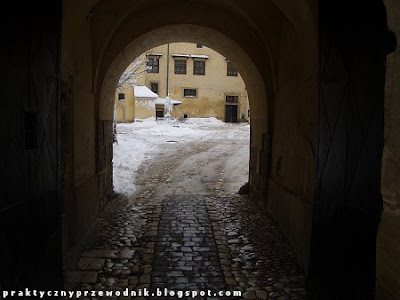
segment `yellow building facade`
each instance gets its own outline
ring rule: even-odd
[[[134,122],[135,116],[135,105],[134,90],[127,82],[120,87],[116,89],[115,98],[116,99],[115,104],[115,117],[118,123],[127,123]]]
[[[230,122],[249,121],[249,109],[248,98],[244,82],[232,63],[219,53],[203,45],[191,43],[172,43],[159,46],[146,52],[140,67],[137,71],[139,75],[135,81],[136,85],[147,87],[164,99],[169,94],[171,99],[183,102],[178,105],[173,105],[171,116],[180,119],[188,117],[214,117],[223,121]],[[132,122],[131,118],[122,118],[122,112],[130,116],[134,115],[138,120],[150,117],[164,117],[166,109],[162,104],[155,104],[154,109],[152,103],[148,103],[144,100],[133,100],[132,87],[128,84],[124,84],[116,94],[117,110],[117,122]],[[125,99],[122,103],[117,96],[121,93],[125,93]],[[135,101],[135,108],[129,105]],[[126,72],[133,67],[129,66]],[[124,105],[126,108],[117,108]]]

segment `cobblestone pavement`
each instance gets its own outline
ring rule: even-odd
[[[162,289],[167,287],[173,290],[202,290],[209,289],[215,291],[226,289],[224,278],[220,264],[215,240],[209,216],[206,209],[206,204],[203,196],[199,195],[191,195],[190,197],[186,196],[166,196],[163,205],[159,226],[159,232],[155,246],[155,257],[152,278],[152,288],[158,288]]]
[[[236,194],[239,187],[230,178],[233,168],[248,166],[237,166],[233,163],[239,144],[230,140],[217,142],[201,142],[190,145],[168,144],[163,151],[141,166],[135,181],[138,189],[134,197],[115,196],[100,215],[93,233],[75,267],[65,270],[65,286],[71,290],[84,290],[123,291],[127,288],[131,291],[142,291],[146,288],[153,292],[159,291],[164,293],[166,287],[171,291],[186,290],[195,291],[212,290],[211,296],[198,297],[194,299],[307,299],[304,284],[304,275],[297,263],[295,255],[270,217],[261,213],[248,197]],[[110,299],[178,299],[178,295],[155,297],[150,296],[116,297]],[[218,291],[242,291],[242,297],[223,297],[212,294]],[[88,297],[85,299],[109,299],[104,297]]]

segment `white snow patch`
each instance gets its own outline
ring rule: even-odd
[[[154,99],[158,98],[158,95],[150,90],[150,89],[145,86],[135,86],[134,88],[134,92],[135,98],[147,98]]]
[[[191,56],[187,54],[172,54],[173,57],[184,57],[188,58]]]
[[[250,125],[247,123],[234,124],[230,123],[225,123],[215,118],[189,118],[182,122],[174,119],[170,120],[156,121],[154,117],[142,120],[137,118],[134,123],[125,123],[117,124],[117,136],[118,144],[114,143],[114,150],[113,165],[114,169],[113,182],[115,192],[129,196],[133,195],[136,190],[134,183],[134,178],[139,167],[146,159],[150,159],[153,155],[162,151],[166,141],[173,140],[180,143],[189,143],[193,141],[206,141],[231,139],[235,141],[241,140],[248,141],[250,129]]]
[[[195,58],[207,59],[210,57],[206,55],[201,55],[191,54],[190,57]]]

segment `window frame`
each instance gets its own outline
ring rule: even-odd
[[[158,94],[159,92],[159,82],[150,82],[150,90],[155,93]],[[154,91],[152,88],[153,85],[157,85],[157,91]]]
[[[206,71],[206,62],[205,60],[195,59],[193,61],[193,75],[205,75]],[[198,63],[202,63],[202,67],[200,67],[199,68]]]
[[[181,75],[186,75],[187,73],[187,59],[178,58],[174,58],[174,74]],[[184,69],[183,71],[183,67],[181,71],[178,67],[177,69],[177,62],[182,63],[182,67],[184,64]],[[181,67],[180,65],[179,67]]]
[[[228,104],[232,105],[239,104],[239,95],[233,94],[226,94],[225,97],[225,103]],[[236,99],[236,101],[228,101],[228,97],[230,97],[232,99]]]
[[[125,93],[119,92],[118,93],[118,101],[125,101],[126,97]],[[120,96],[123,95],[123,97]]]
[[[183,97],[186,98],[197,98],[198,96],[198,89],[196,88],[183,88]],[[195,91],[195,95],[186,95],[185,91],[186,92],[187,91]]]
[[[238,76],[238,72],[236,68],[235,67],[232,62],[228,61],[227,62],[227,76],[237,77]]]
[[[146,59],[146,72],[149,73],[159,73],[160,65],[160,57],[158,56],[148,56]],[[155,60],[158,63],[154,64]],[[154,63],[150,64],[150,62],[151,61]],[[147,67],[151,67],[150,69]]]

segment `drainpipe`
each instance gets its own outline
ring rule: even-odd
[[[169,94],[169,50],[170,52],[169,46],[169,42],[167,45],[167,64],[166,85],[166,98]]]

